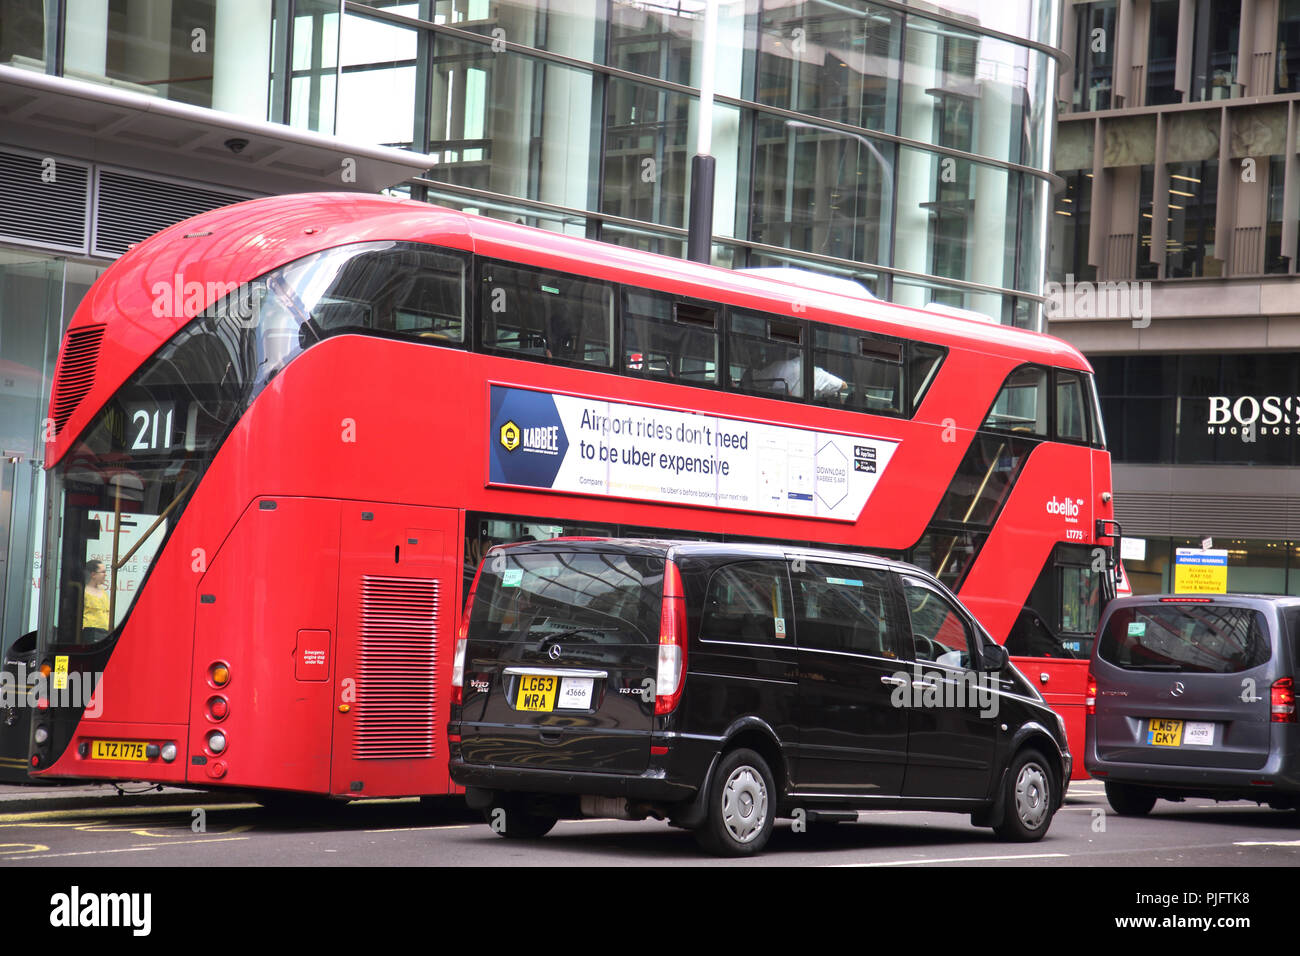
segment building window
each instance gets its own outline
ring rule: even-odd
[[[1276,80],[1278,93],[1295,93],[1300,90],[1300,0],[1279,0],[1276,60]]]
[[[857,9],[811,2],[767,5],[759,24],[758,83],[754,98],[760,103],[805,113],[866,129],[889,131],[896,129],[902,16],[884,8],[854,4]]]
[[[1197,0],[1196,9],[1190,99],[1194,101],[1227,99],[1233,96],[1237,69],[1238,40],[1241,16],[1241,0]]]
[[[1269,273],[1287,273],[1292,256],[1284,253],[1282,249],[1283,192],[1286,161],[1286,157],[1281,155],[1270,156],[1268,171],[1268,205],[1265,238],[1265,251],[1264,272]],[[1295,250],[1286,250],[1293,254]]]
[[[751,235],[756,242],[862,262],[888,262],[895,156],[895,145],[836,130],[790,126],[780,117],[758,116]]]
[[[1169,184],[1169,207],[1166,258],[1166,278],[1179,278],[1221,275],[1222,263],[1215,259],[1215,224],[1217,197],[1217,159],[1198,162],[1168,164]]]
[[[1088,250],[1090,233],[1092,172],[1083,170],[1057,171],[1066,182],[1065,189],[1056,196],[1054,207],[1051,274],[1059,279],[1072,274],[1076,281],[1096,280],[1096,267],[1088,263]]]
[[[1134,276],[1139,279],[1156,279],[1158,275],[1158,255],[1153,258],[1151,254],[1153,215],[1154,166],[1149,164],[1141,166],[1139,186],[1139,208],[1138,231],[1139,239]]]
[[[1147,81],[1145,105],[1151,106],[1182,102],[1182,95],[1174,89],[1180,1],[1176,0],[1153,0],[1150,6],[1150,20],[1147,65]]]
[[[1073,111],[1092,111],[1109,109],[1111,105],[1117,18],[1117,0],[1101,0],[1101,2],[1077,4],[1073,7],[1076,20],[1076,36]]]

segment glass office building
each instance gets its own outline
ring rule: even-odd
[[[698,130],[705,3],[690,0],[0,0],[0,114],[18,118],[0,129],[0,357],[22,369],[0,399],[7,465],[0,515],[6,572],[5,639],[20,633],[32,605],[23,584],[39,560],[39,419],[43,417],[59,334],[90,280],[131,243],[186,215],[249,196],[322,189],[378,190],[674,256],[685,255],[691,168]],[[880,298],[920,307],[932,302],[979,311],[1005,324],[1042,328],[1047,229],[1058,179],[1052,172],[1061,0],[903,2],[888,0],[719,0],[711,129],[716,168],[712,260],[726,267],[799,266],[856,278]]]

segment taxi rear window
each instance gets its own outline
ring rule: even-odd
[[[639,644],[658,643],[665,557],[625,553],[545,552],[489,555],[484,562],[472,610],[469,635],[471,639],[514,642],[540,642],[550,638],[571,643]]]
[[[1194,604],[1162,603],[1121,608],[1110,616],[1098,646],[1098,658],[1126,670],[1184,673],[1235,673],[1259,666],[1271,658],[1267,619],[1256,609],[1218,604]]]

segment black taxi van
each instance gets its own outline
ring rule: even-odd
[[[803,820],[852,818],[858,809],[905,808],[965,812],[1004,839],[1030,841],[1043,837],[1069,783],[1071,759],[1062,722],[950,592],[927,573],[905,564],[857,554],[748,544],[563,538],[493,548],[479,567],[456,648],[449,738],[450,774],[498,833],[508,837],[541,837],[562,817],[658,818],[693,831],[704,848],[723,855],[757,854],[767,842],[777,816]]]

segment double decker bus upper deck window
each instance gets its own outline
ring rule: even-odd
[[[687,304],[662,294],[626,288],[623,292],[622,342],[624,370],[629,374],[671,380],[687,385],[717,386],[719,338],[716,306]]]
[[[729,383],[732,388],[772,396],[800,399],[807,397],[804,378],[804,327],[802,323],[749,312],[735,311],[730,316],[728,343],[729,357]],[[816,395],[836,395],[846,384],[838,377],[822,372],[817,375]]]
[[[911,399],[909,414],[914,414],[935,378],[947,350],[942,347],[926,343],[912,342],[909,346],[908,371],[907,381]]]
[[[850,408],[874,414],[899,415],[904,413],[903,363],[904,343],[898,340],[854,331],[815,325],[813,340],[813,361],[816,386],[813,398],[817,403]]]
[[[419,338],[434,344],[462,344],[465,338],[465,258],[409,243],[382,243],[364,246],[345,260],[331,276],[328,289],[311,304],[311,321],[321,335],[350,331],[388,333]]]
[[[482,264],[479,301],[483,347],[490,350],[504,350],[528,356],[605,368],[613,366],[613,336],[614,292],[609,285],[575,276],[487,261]]]
[[[1046,437],[1048,433],[1048,412],[1047,369],[1036,366],[1024,366],[1013,371],[1008,377],[984,423],[985,428],[1031,434]]]
[[[1091,428],[1090,433],[1092,445],[1105,449],[1107,443],[1094,374],[1085,376],[1087,392],[1087,399]]]
[[[1085,398],[1084,374],[1080,372],[1056,369],[1056,437],[1063,440],[1085,442],[1089,440],[1089,434]]]

